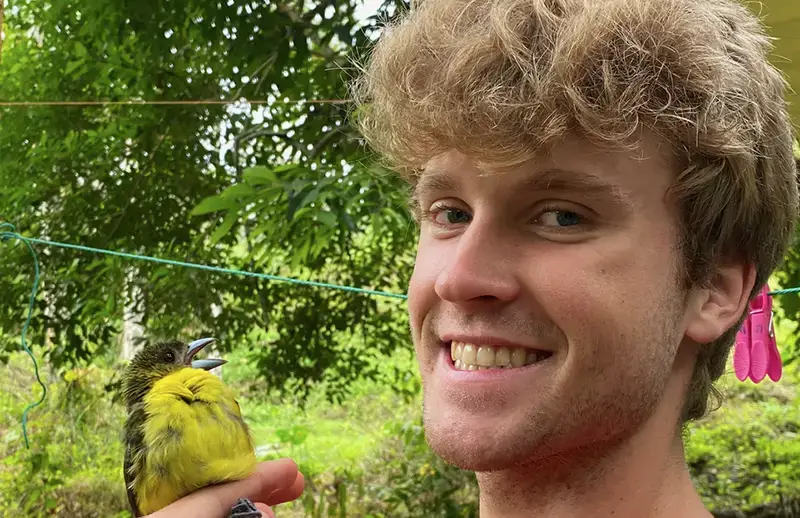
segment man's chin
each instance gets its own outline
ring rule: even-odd
[[[517,468],[522,465],[522,460],[527,458],[522,451],[529,451],[532,446],[529,440],[523,445],[518,439],[504,438],[489,427],[463,427],[438,417],[430,417],[426,416],[424,425],[428,444],[435,453],[446,462],[461,469],[479,472],[486,471],[496,471]]]
[[[501,452],[496,449],[482,449],[459,442],[447,441],[439,441],[434,437],[428,436],[428,443],[433,451],[443,460],[447,463],[461,469],[478,472],[500,471],[521,467],[519,452],[515,452],[510,449]]]

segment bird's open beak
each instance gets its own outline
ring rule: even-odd
[[[195,355],[207,345],[215,341],[215,338],[203,338],[193,341],[188,345],[186,355],[186,362],[193,368],[208,370],[212,369],[227,363],[227,361],[222,359],[193,359]]]

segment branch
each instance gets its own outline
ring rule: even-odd
[[[114,236],[125,216],[126,212],[132,204],[133,197],[137,191],[139,185],[146,172],[154,162],[156,154],[169,132],[169,125],[166,130],[157,140],[155,145],[150,152],[148,159],[144,166],[140,169],[134,184],[131,194],[122,210],[121,210],[113,228],[108,235],[108,239],[112,239]],[[163,116],[159,125],[164,121]]]
[[[247,127],[242,134],[234,138],[233,147],[234,158],[237,182],[242,182],[242,174],[239,151],[239,141],[248,141],[260,136],[276,136],[285,140],[296,149],[303,152],[299,143],[284,133],[275,132],[270,130],[262,129],[247,132]],[[271,322],[270,317],[270,309],[266,295],[267,289],[261,281],[257,279],[253,279],[262,313],[263,324],[263,330],[268,330]],[[252,254],[253,248],[251,241],[252,221],[245,221],[244,225],[245,235],[245,239],[248,255]],[[251,270],[256,268],[255,262],[252,257],[248,265]]]
[[[266,72],[260,77],[261,72],[273,67],[275,62],[277,59],[277,52],[273,52],[263,63],[256,68],[256,70],[249,74],[251,78],[259,78],[254,88],[254,93],[257,93],[260,89],[262,82],[269,76]],[[243,89],[247,86],[252,85],[252,82],[248,85],[242,82],[233,97],[235,100],[240,96]]]
[[[340,53],[331,48],[328,42],[335,33],[335,29],[331,30],[327,35],[321,38],[316,31],[317,29],[310,20],[307,20],[290,6],[282,3],[277,5],[277,10],[286,15],[294,25],[304,30],[309,30],[307,36],[310,41],[319,48],[315,52],[312,48],[312,53],[333,62],[338,62],[338,59],[342,57]],[[312,17],[316,10],[312,10],[306,14]]]
[[[318,140],[316,144],[313,148],[308,154],[308,158],[311,159],[316,158],[319,153],[328,145],[333,141],[335,137],[344,135],[348,133],[337,127],[333,127],[335,128],[325,134],[322,138]]]
[[[274,136],[283,139],[295,149],[305,156],[306,152],[300,143],[285,133],[264,129],[259,129],[234,138],[235,159],[238,165],[239,155],[239,141],[247,141],[260,136]]]

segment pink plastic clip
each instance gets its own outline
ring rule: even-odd
[[[759,293],[749,304],[749,313],[737,334],[733,358],[735,374],[741,382],[749,377],[754,383],[759,383],[767,375],[774,381],[778,381],[782,375],[782,363],[775,336],[773,324],[772,302],[768,285],[764,285]]]
[[[733,358],[734,371],[737,378],[741,381],[745,381],[750,375],[751,348],[750,333],[750,325],[751,321],[748,315],[744,320],[736,336]]]

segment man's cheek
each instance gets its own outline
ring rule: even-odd
[[[442,246],[437,246],[437,242],[427,239],[421,238],[409,286],[409,297],[414,297],[415,303],[435,296],[435,283],[441,271],[447,266],[446,261],[447,257]]]
[[[414,337],[416,343],[419,339],[424,319],[435,303],[435,292],[434,287],[436,278],[435,265],[431,261],[426,259],[424,250],[420,249],[409,284],[408,291],[408,298],[407,302],[411,326]]]

